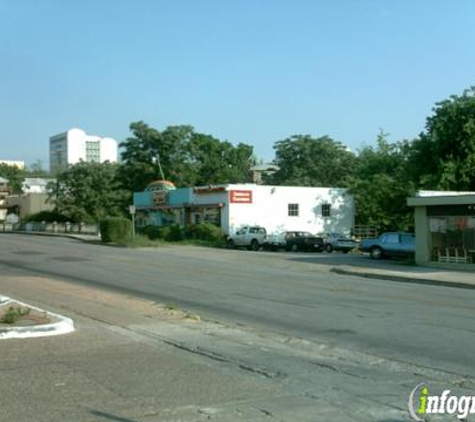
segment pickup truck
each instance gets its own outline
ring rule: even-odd
[[[237,230],[234,234],[229,236],[227,240],[227,244],[228,248],[233,249],[237,247],[244,246],[250,250],[257,251],[266,243],[267,233],[265,228],[258,226],[243,226]]]
[[[313,251],[322,252],[324,245],[323,238],[315,236],[308,232],[298,231],[286,231],[277,235],[269,235],[265,244],[266,249],[276,250],[284,247],[287,251],[297,252],[298,251]]]

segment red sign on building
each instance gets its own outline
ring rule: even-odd
[[[251,190],[231,190],[230,193],[230,203],[243,203],[248,204],[252,203],[252,199],[253,199]]]

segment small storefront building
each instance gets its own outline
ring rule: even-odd
[[[297,231],[308,231],[314,234],[321,232],[340,232],[349,234],[354,224],[354,200],[345,188],[328,188],[273,186],[252,184],[230,184],[171,189],[164,189],[161,180],[149,185],[144,192],[134,192],[134,204],[137,210],[136,221],[137,226],[178,224],[184,226],[207,222],[219,226],[224,234],[231,234],[244,225],[258,225],[266,228],[268,233],[279,233],[286,230]]]
[[[19,216],[21,220],[30,215],[38,213],[42,211],[54,211],[54,205],[49,199],[47,193],[28,193],[30,194],[11,195],[6,198],[6,204],[8,209],[13,212]]]
[[[407,205],[414,207],[416,244],[416,262],[421,265],[434,264],[444,266],[448,264],[463,265],[465,269],[469,265],[475,265],[475,192],[455,192],[421,191],[414,197],[408,198]]]

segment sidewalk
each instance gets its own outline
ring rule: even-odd
[[[333,267],[330,271],[337,274],[358,276],[361,277],[411,283],[435,285],[462,288],[475,289],[475,273],[467,271],[460,271],[427,267],[409,266],[392,266],[387,268],[375,267],[360,267],[348,265],[342,265],[337,267]]]

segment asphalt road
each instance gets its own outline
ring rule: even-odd
[[[395,361],[411,363],[471,378],[475,375],[475,359],[473,353],[475,342],[474,314],[475,306],[475,291],[442,287],[409,284],[342,276],[330,273],[328,264],[339,264],[356,258],[341,254],[297,254],[236,251],[177,246],[165,247],[154,250],[135,250],[87,244],[68,239],[15,235],[1,235],[0,271],[7,276],[33,274],[89,285],[104,287],[136,296],[175,305],[199,313],[203,318],[247,325],[263,331],[270,331],[294,338],[303,339]]]

